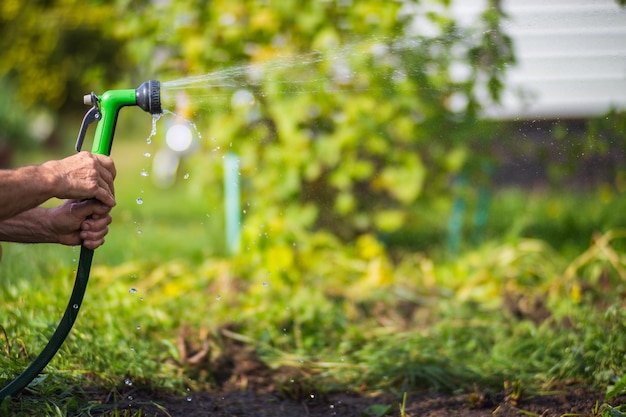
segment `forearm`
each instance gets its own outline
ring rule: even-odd
[[[11,218],[20,213],[38,206],[42,203],[55,196],[54,183],[54,175],[49,164],[44,164],[40,165],[33,165],[11,170],[0,170],[0,196],[2,200],[0,203],[0,221]]]
[[[52,232],[48,221],[49,217],[46,208],[36,207],[5,220],[0,221],[0,241],[26,243],[59,243],[59,237]]]

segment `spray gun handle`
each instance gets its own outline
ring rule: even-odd
[[[77,139],[75,147],[76,151],[80,152],[82,148],[82,144],[83,144],[88,126],[95,121],[99,121],[102,116],[98,107],[95,105],[89,110],[88,110],[83,119]]]

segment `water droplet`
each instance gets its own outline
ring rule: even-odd
[[[137,234],[141,235],[142,234],[142,230],[140,229],[138,229],[137,232]]]
[[[135,288],[130,288],[129,291],[130,294],[134,294],[137,293],[137,289]]]
[[[79,308],[79,305],[78,304],[74,304],[72,307],[74,308],[72,309],[76,309],[75,310]]]
[[[143,199],[140,197],[139,196],[136,200],[136,202],[138,205],[142,205],[143,203]]]
[[[310,394],[310,398],[314,399],[315,397],[315,395],[314,394]]]
[[[193,401],[192,400],[192,398],[190,394],[189,396],[187,396],[186,400],[189,402]]]
[[[216,297],[217,302],[218,301],[221,300],[221,296],[219,295],[217,296]]]
[[[141,297],[139,299],[140,302],[144,301],[144,299],[145,298]]]
[[[189,175],[190,177],[189,173],[185,173],[183,177],[184,181],[185,180],[189,179]]]
[[[149,152],[145,152],[144,155],[144,157],[149,158],[151,157],[151,153]]]
[[[140,173],[140,176],[144,177],[148,177],[149,175],[149,174],[146,170],[142,170]]]
[[[152,142],[152,138],[150,136],[149,138],[147,138],[146,142],[149,146]]]
[[[128,395],[128,397],[127,397],[129,401],[132,401],[133,400],[133,396],[132,395]]]
[[[135,350],[135,347],[134,346],[130,346],[130,350],[133,351]]]
[[[269,283],[265,281],[261,284],[264,286],[269,286]]]
[[[124,385],[131,386],[134,384],[132,382],[128,377],[127,379],[125,379],[124,383],[126,384]]]
[[[136,330],[141,330],[141,326],[140,325],[136,325]]]

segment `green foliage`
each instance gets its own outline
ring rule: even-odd
[[[121,78],[123,73],[131,70],[120,42],[115,37],[113,32],[115,15],[114,8],[105,2],[80,2],[72,0],[45,2],[25,2],[9,0],[0,4],[0,48],[3,52],[0,62],[0,76],[16,82],[19,99],[24,106],[45,105],[57,109],[67,104],[69,94],[78,91],[78,98],[87,90],[109,86]]]
[[[276,221],[298,226],[273,233],[273,244],[301,238],[297,233],[326,229],[346,240],[366,231],[396,231],[406,222],[407,208],[419,198],[431,198],[447,187],[450,177],[465,167],[470,148],[486,140],[485,126],[475,120],[481,106],[481,90],[488,90],[492,100],[498,100],[505,66],[513,61],[510,40],[499,31],[500,10],[491,6],[472,30],[457,25],[445,12],[444,6],[429,10],[414,2],[403,6],[394,2],[361,1],[348,5],[341,2],[240,2],[173,2],[166,5],[147,5],[124,26],[130,54],[147,63],[157,56],[166,56],[154,69],[166,78],[210,73],[204,82],[195,81],[188,92],[197,123],[213,139],[203,142],[208,156],[201,169],[216,162],[214,149],[229,149],[241,155],[245,198],[254,204],[247,212],[248,224],[265,224]],[[242,107],[224,102],[244,90],[250,97],[251,104]],[[432,28],[433,35],[411,34],[410,26],[418,19],[424,27]],[[219,183],[222,179],[204,177],[202,181]],[[464,72],[461,77],[453,71],[453,67]],[[252,235],[263,233],[253,228]]]

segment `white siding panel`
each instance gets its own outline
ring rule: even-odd
[[[487,114],[494,117],[514,118],[559,117],[582,117],[603,114],[613,107],[626,110],[626,9],[620,8],[614,0],[503,0],[503,7],[510,17],[503,29],[513,37],[518,63],[509,73],[506,93],[501,107],[488,109]],[[457,0],[464,4],[454,12],[476,13],[469,4],[478,5],[483,4],[483,0]]]

